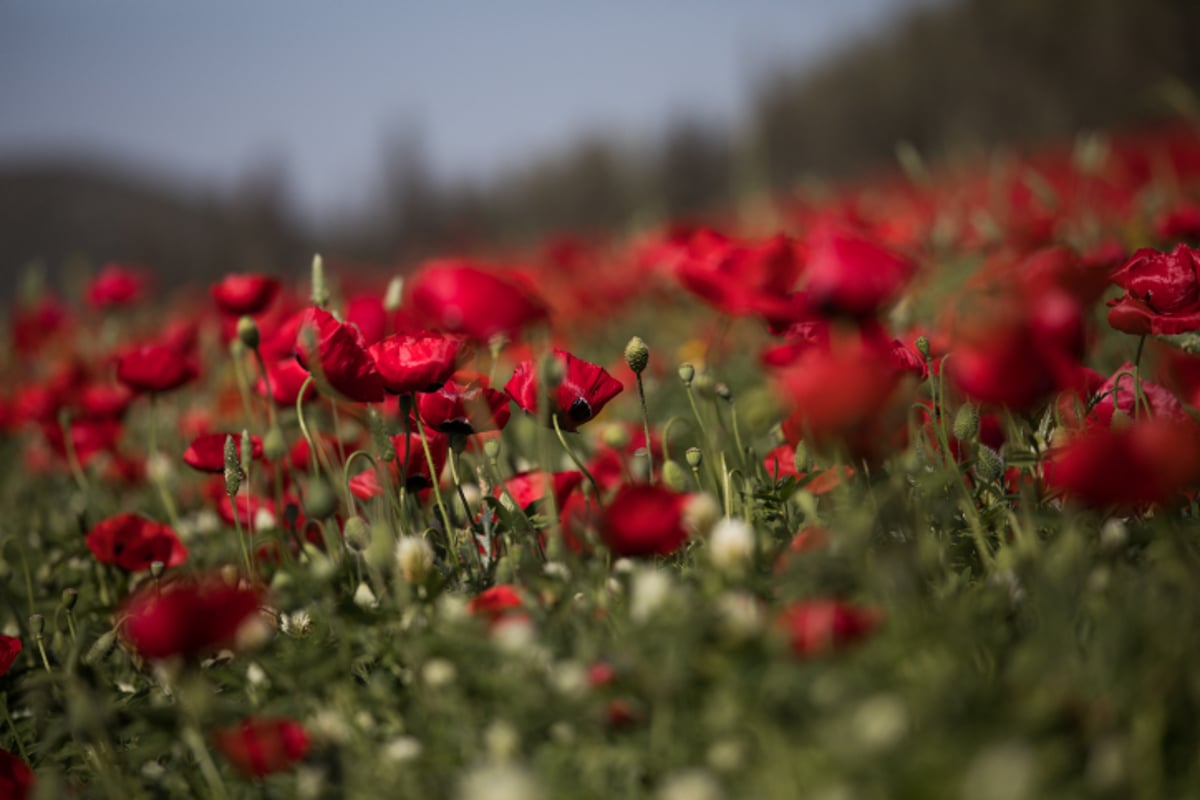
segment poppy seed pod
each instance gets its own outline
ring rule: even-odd
[[[257,350],[260,342],[260,335],[258,327],[253,318],[246,316],[242,316],[239,320],[237,326],[237,335],[239,340],[250,350]]]
[[[639,375],[645,370],[648,364],[649,356],[649,351],[645,342],[639,336],[633,336],[625,347],[624,356],[627,364],[633,372]]]

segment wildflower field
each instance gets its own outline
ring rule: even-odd
[[[111,263],[66,286],[30,285],[13,307],[1,366],[0,798],[663,798],[1143,798],[1200,796],[1200,417],[1200,156],[1200,130],[1174,126],[930,170],[909,152],[895,176],[754,202],[703,224],[677,223],[606,241],[562,237],[529,249],[455,255],[379,272],[316,258],[304,280],[281,279],[283,264],[183,292],[156,291],[153,268]]]

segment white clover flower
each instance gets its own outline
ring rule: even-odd
[[[723,794],[719,784],[713,776],[705,770],[699,769],[692,769],[669,776],[660,788],[656,796],[660,800],[721,800]]]
[[[637,623],[644,623],[656,614],[661,607],[666,604],[673,588],[671,579],[666,572],[647,566],[635,573],[631,581],[630,618]]]
[[[397,541],[395,548],[395,557],[396,567],[404,581],[410,585],[423,584],[434,567],[434,553],[432,547],[424,537],[416,536],[402,536]]]
[[[456,795],[459,800],[543,800],[545,794],[533,775],[528,770],[512,764],[492,765],[474,769],[460,781]]]
[[[748,565],[754,556],[755,544],[754,530],[742,520],[725,517],[714,526],[709,537],[709,556],[714,565],[723,572],[730,573],[740,572]]]

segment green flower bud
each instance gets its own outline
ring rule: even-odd
[[[370,545],[372,537],[369,524],[361,516],[353,516],[346,521],[343,531],[346,544],[352,550],[359,553],[364,552]]]
[[[487,458],[491,461],[495,461],[499,455],[501,447],[499,439],[492,438],[484,441],[484,452]]]
[[[311,275],[311,287],[312,291],[311,298],[314,305],[323,309],[327,308],[330,302],[330,294],[326,283],[322,256],[314,253]]]
[[[649,354],[648,348],[645,342],[639,336],[634,336],[629,341],[625,349],[624,354],[626,362],[632,371],[640,375],[646,368],[648,364]]]
[[[929,339],[923,335],[916,338],[915,342],[915,346],[917,350],[924,359],[929,360],[931,352]]]
[[[263,438],[263,452],[266,457],[272,461],[275,461],[287,454],[288,450],[287,444],[282,430],[276,425],[272,425]]]
[[[70,612],[75,606],[78,599],[78,591],[73,588],[68,588],[63,590],[61,598],[63,607]]]
[[[960,407],[954,419],[952,431],[956,439],[964,442],[973,440],[979,434],[980,426],[980,419],[978,410],[974,405],[967,403]]]
[[[991,482],[999,480],[1003,475],[1005,467],[1003,460],[999,453],[985,445],[979,445],[977,449],[977,460],[975,466],[976,475],[982,480]]]
[[[336,509],[337,501],[333,490],[325,480],[320,478],[315,478],[309,482],[303,501],[304,511],[307,516],[314,519],[322,519],[331,515]]]
[[[687,474],[682,466],[677,462],[673,460],[669,460],[664,463],[661,471],[663,482],[667,487],[675,491],[682,491],[686,490],[688,482]]]
[[[159,579],[162,575],[165,569],[165,563],[157,560],[150,563],[150,573],[153,579]]]
[[[1114,430],[1122,430],[1128,428],[1133,422],[1132,417],[1122,409],[1116,408],[1113,412],[1110,422],[1110,428]]]
[[[716,395],[726,402],[732,403],[733,397],[732,391],[726,383],[721,382],[716,384],[715,389]]]
[[[694,469],[698,468],[701,464],[703,460],[703,455],[701,450],[697,447],[691,447],[686,450],[685,457],[688,466]]]
[[[679,366],[678,371],[679,376],[684,385],[690,387],[695,375],[695,370],[693,366],[685,363]]]
[[[29,622],[32,632],[36,637],[40,637],[44,630],[44,619],[43,615],[35,613],[29,617]]]
[[[84,658],[84,662],[89,665],[93,666],[108,658],[115,649],[117,642],[117,634],[115,630],[110,630],[99,637],[89,649]]]
[[[237,331],[238,338],[248,350],[257,350],[260,342],[260,335],[258,327],[254,320],[248,316],[243,316],[238,320]]]
[[[619,424],[613,424],[604,429],[602,439],[607,446],[617,450],[623,449],[630,443],[630,437],[628,429],[624,426]]]
[[[810,466],[810,459],[806,444],[802,441],[797,443],[795,448],[794,463],[796,470],[801,473],[807,472]]]

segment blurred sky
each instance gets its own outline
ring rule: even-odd
[[[419,131],[437,175],[481,178],[593,130],[618,131],[632,137],[649,136],[677,112],[692,111],[710,119],[732,121],[744,105],[754,78],[775,63],[807,63],[857,35],[871,31],[919,0],[711,0],[686,3],[624,0],[585,2],[578,0],[310,2],[306,0],[208,0],[193,3],[147,0],[0,0],[0,164],[37,161],[66,154],[169,174],[211,187],[231,187],[246,172],[269,158],[286,168],[297,211],[311,220],[354,210],[378,191],[381,148],[389,131]]]

